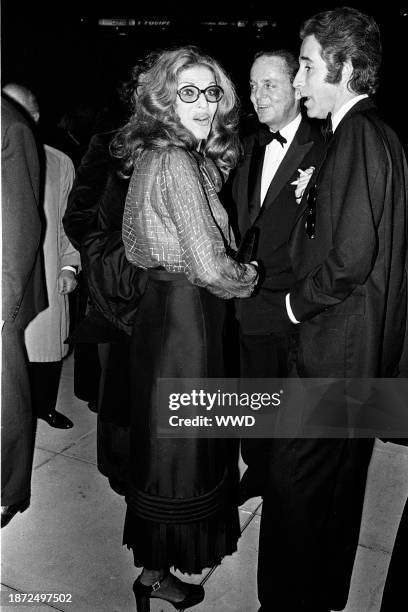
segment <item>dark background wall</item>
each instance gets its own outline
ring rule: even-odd
[[[298,6],[285,0],[264,2],[252,1],[246,3],[196,0],[173,2],[163,2],[152,0],[126,2],[119,0],[68,1],[49,4],[44,2],[28,3],[6,0],[3,4],[2,29],[2,82],[15,81],[26,84],[36,93],[40,101],[43,116],[49,124],[54,123],[69,106],[83,101],[99,109],[106,107],[115,99],[115,88],[126,77],[129,67],[141,56],[153,49],[184,44],[197,44],[217,57],[232,76],[243,101],[244,111],[249,110],[247,80],[252,55],[259,49],[283,47],[290,48],[298,53],[300,44],[298,34],[300,25],[305,18],[323,9],[333,8],[343,2],[304,2]],[[387,118],[405,141],[407,133],[405,87],[407,68],[408,18],[408,4],[386,2],[381,5],[364,2],[350,2],[351,5],[373,15],[379,23],[382,33],[384,52],[381,85],[376,101]],[[100,26],[97,20],[102,18],[127,18],[137,22],[132,26]]]

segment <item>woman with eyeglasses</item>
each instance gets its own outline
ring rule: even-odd
[[[237,133],[237,98],[231,81],[218,63],[195,48],[190,47],[163,51],[144,76],[134,103],[134,112],[113,143],[113,153],[122,160],[124,175],[131,175],[123,222],[123,238],[128,259],[136,266],[147,269],[148,280],[133,330],[131,351],[132,405],[131,469],[123,543],[133,550],[135,565],[144,569],[133,585],[138,612],[150,610],[150,598],[160,598],[172,603],[176,609],[184,609],[199,603],[204,597],[204,587],[183,582],[169,572],[170,566],[190,575],[219,563],[224,556],[235,552],[239,531],[238,514],[227,469],[227,444],[225,440],[208,438],[168,439],[157,437],[155,402],[159,378],[218,378],[223,376],[222,334],[227,298],[250,296],[257,280],[257,270],[252,264],[239,264],[233,258],[235,245],[226,214],[217,196],[223,182],[240,157]]]

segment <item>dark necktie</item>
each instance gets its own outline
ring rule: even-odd
[[[322,131],[325,141],[328,142],[333,135],[332,119],[332,115],[330,111],[327,116],[325,121],[322,126]]]
[[[264,146],[268,144],[274,140],[276,140],[281,144],[282,148],[287,141],[287,140],[281,135],[279,131],[275,132],[271,132],[266,126],[261,126],[258,133],[258,139],[260,146]]]

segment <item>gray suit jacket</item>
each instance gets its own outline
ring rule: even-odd
[[[2,239],[3,243],[2,258],[2,319],[7,322],[13,322],[23,330],[32,318],[47,306],[47,301],[43,268],[41,259],[40,246],[42,230],[39,209],[40,168],[36,144],[28,122],[10,102],[2,97]]]

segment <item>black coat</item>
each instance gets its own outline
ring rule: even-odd
[[[326,157],[319,171],[315,173],[308,190],[316,183],[316,236],[312,240],[306,235],[305,226],[309,198],[303,198],[296,225],[290,240],[290,254],[297,281],[289,296],[295,317],[301,322],[298,370],[300,376],[317,377],[391,377],[399,375],[406,368],[401,359],[406,338],[407,304],[407,223],[408,171],[403,149],[396,135],[380,118],[372,100],[364,99],[357,103],[343,118],[329,143]]]
[[[87,323],[80,326],[80,331],[75,334],[74,340],[86,340],[88,336],[96,342],[114,341],[120,338],[117,330],[130,334],[133,321],[144,285],[144,273],[127,261],[122,240],[122,218],[129,181],[119,177],[117,161],[110,155],[109,146],[115,133],[111,132],[94,136],[78,170],[70,196],[63,222],[66,233],[73,244],[80,252],[83,271],[85,276],[93,309],[87,319]],[[92,321],[92,331],[86,325]]]

